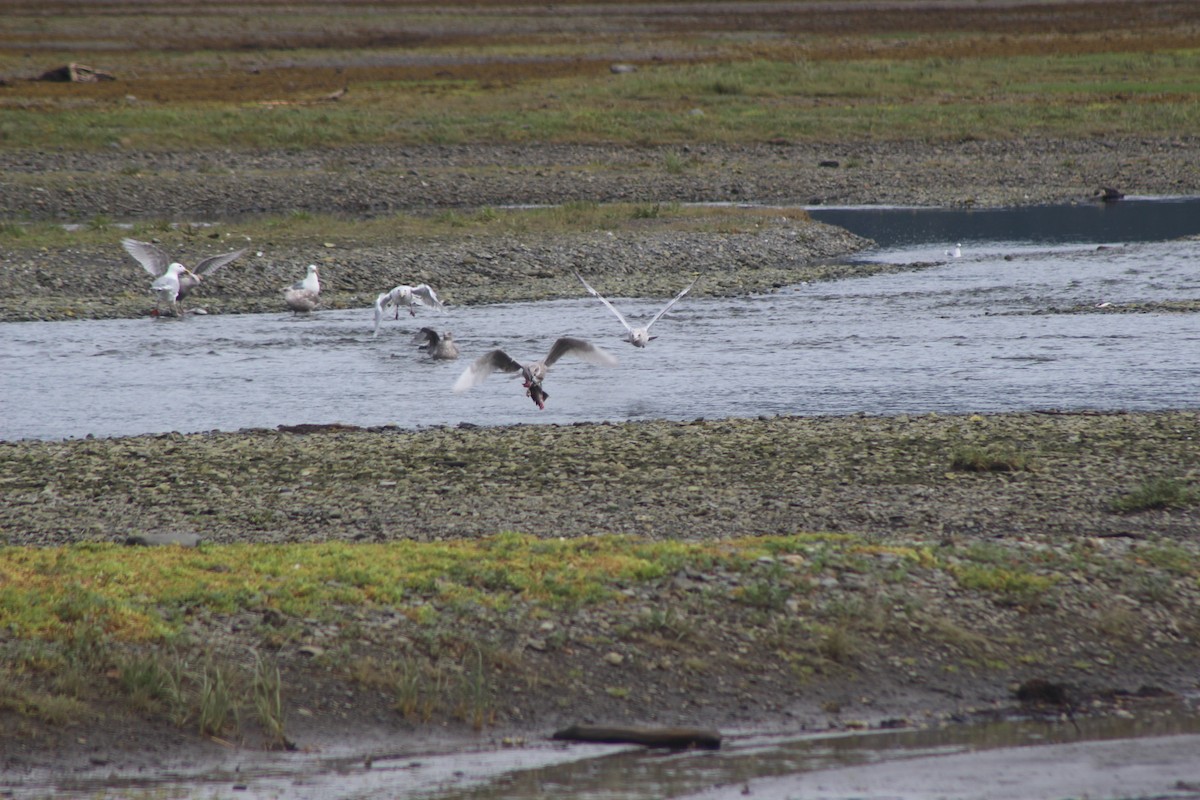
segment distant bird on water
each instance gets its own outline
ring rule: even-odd
[[[444,305],[438,298],[435,291],[425,283],[414,286],[404,285],[398,285],[388,292],[379,294],[374,302],[374,315],[375,325],[373,335],[377,337],[384,314],[388,308],[395,308],[394,319],[398,319],[401,306],[407,306],[410,315],[415,317],[415,307],[419,305],[433,308],[440,311],[444,310]]]
[[[960,258],[962,254],[961,244],[957,242],[953,249],[945,251],[945,255],[954,258]]]
[[[307,313],[316,309],[319,304],[320,283],[319,278],[319,268],[313,264],[307,266],[305,278],[284,289],[284,301],[288,308],[295,313]]]
[[[627,333],[623,340],[636,347],[643,348],[652,340],[658,337],[649,335],[649,329],[656,322],[693,288],[698,278],[691,282],[670,301],[658,311],[655,315],[645,326],[637,328],[633,327],[620,312],[610,302],[586,282],[579,274],[575,272],[576,276],[591,295],[595,297],[612,312],[626,329]]]
[[[546,357],[538,361],[522,364],[500,349],[493,350],[475,360],[459,377],[453,387],[455,393],[462,392],[483,382],[492,372],[520,373],[527,394],[540,409],[544,409],[548,395],[541,386],[549,368],[564,356],[570,355],[589,363],[607,367],[615,367],[618,359],[606,351],[584,340],[572,337],[559,337],[552,346]]]
[[[420,344],[421,348],[426,350],[430,358],[438,360],[452,360],[459,357],[459,349],[454,341],[452,332],[448,331],[439,332],[429,327],[422,327],[414,337],[413,341]]]
[[[182,310],[182,302],[187,295],[200,284],[203,277],[210,276],[245,253],[246,249],[239,250],[209,257],[198,262],[194,270],[190,270],[180,263],[173,261],[167,253],[155,244],[130,238],[121,239],[122,246],[155,280],[151,288],[159,304],[170,303],[177,316]],[[176,288],[174,298],[166,299],[173,284]],[[171,277],[171,267],[179,267]]]

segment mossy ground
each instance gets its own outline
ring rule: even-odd
[[[472,728],[526,730],[582,719],[759,722],[798,714],[903,716],[1009,698],[1009,685],[1035,676],[1095,691],[1154,685],[1185,691],[1200,632],[1196,481],[1195,413],[754,420],[462,430],[177,435],[4,445],[6,547],[0,549],[7,717],[24,734],[136,713],[151,721],[269,745],[351,719],[400,729],[436,721]],[[1165,479],[1187,488],[1174,505],[1123,511],[1117,501]],[[207,536],[199,549],[124,547],[125,536],[166,531]],[[1017,471],[1008,458],[964,468],[955,464],[964,447],[1026,455]],[[267,664],[278,672],[279,713],[255,715]],[[214,675],[221,676],[231,711],[215,727],[205,710]],[[958,701],[924,705],[938,691]]]

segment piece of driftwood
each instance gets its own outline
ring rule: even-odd
[[[78,83],[116,80],[114,75],[88,66],[73,62],[61,67],[44,72],[38,79],[44,81],[70,82]]]
[[[666,728],[622,727],[587,725],[574,725],[554,733],[552,739],[559,740],[595,743],[636,744],[652,747],[678,749],[719,749],[722,737],[718,731],[707,729],[670,727]]]

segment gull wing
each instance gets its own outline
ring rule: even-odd
[[[565,355],[571,355],[586,362],[607,367],[615,367],[617,363],[617,358],[606,351],[584,340],[572,337],[560,337],[554,344],[543,363],[548,368]]]
[[[492,372],[501,371],[510,373],[519,372],[522,367],[520,363],[513,359],[502,350],[496,349],[481,356],[468,366],[455,382],[452,391],[456,393],[462,392],[483,382]]]
[[[130,255],[151,275],[156,278],[164,274],[171,261],[170,257],[160,248],[153,244],[129,238],[123,238],[121,243],[125,250]]]
[[[692,289],[698,279],[696,278],[670,301],[646,324],[645,329],[647,330],[657,321],[673,306]]]
[[[444,305],[438,298],[434,290],[426,284],[423,283],[411,288],[412,295],[423,305],[429,306],[440,310],[444,310]]]
[[[413,336],[412,343],[418,343],[423,347],[427,347],[431,348],[436,347],[441,338],[440,334],[435,329],[428,327],[423,327]]]
[[[212,256],[204,259],[200,261],[192,272],[199,275],[204,276],[210,275],[227,265],[247,252],[248,247],[240,250],[223,254]]]
[[[377,336],[380,328],[384,312],[384,302],[389,298],[389,293],[382,293],[377,296],[374,305],[374,327],[373,336]]]
[[[602,302],[617,318],[626,329],[632,333],[634,329],[632,327],[621,313],[604,297],[600,294],[592,287],[576,272],[575,274],[588,292]]]
[[[319,294],[308,290],[300,289],[287,289],[284,294],[284,301],[288,308],[294,311],[307,312],[315,310],[319,304]]]

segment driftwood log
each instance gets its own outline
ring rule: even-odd
[[[552,739],[559,740],[595,743],[628,744],[637,744],[652,747],[676,749],[720,749],[721,733],[710,729],[684,728],[664,728],[620,727],[585,725],[575,725],[553,733]]]
[[[36,80],[61,82],[84,83],[115,80],[115,76],[104,71],[81,64],[73,62],[45,72]]]

